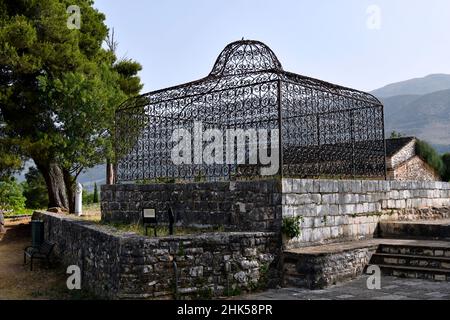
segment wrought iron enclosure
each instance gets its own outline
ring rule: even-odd
[[[255,164],[198,163],[175,165],[170,156],[176,142],[171,139],[172,133],[178,129],[194,130],[194,122],[201,122],[204,129],[280,130],[276,145],[268,144],[280,151],[278,175],[297,178],[376,178],[385,177],[385,151],[383,105],[370,94],[284,71],[278,59],[269,47],[258,41],[243,40],[229,44],[218,57],[210,74],[203,79],[174,87],[152,92],[126,101],[116,112],[115,146],[117,159],[116,168],[117,182],[176,180],[227,180],[256,178],[260,176],[261,161]],[[249,159],[249,145],[244,138],[243,142],[246,152],[246,160]]]

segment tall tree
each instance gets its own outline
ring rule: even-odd
[[[48,189],[49,207],[57,207],[73,209],[74,203],[73,189],[75,180],[83,169],[103,162],[112,152],[111,132],[115,108],[127,98],[127,93],[123,91],[121,82],[124,75],[113,66],[117,60],[113,52],[102,48],[102,44],[108,33],[103,14],[94,9],[92,0],[7,0],[0,3],[0,111],[6,126],[5,131],[10,138],[14,138],[22,156],[32,158],[44,178]],[[66,10],[69,6],[75,4],[81,8],[81,29],[69,29],[67,23],[69,16]]]
[[[97,185],[98,184],[94,183],[94,188],[93,199],[93,203],[98,203],[99,201],[98,190]]]

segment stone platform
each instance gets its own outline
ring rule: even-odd
[[[241,292],[249,292],[257,288],[273,287],[279,284],[278,267],[279,247],[277,234],[260,232],[223,232],[179,235],[163,237],[147,237],[131,232],[123,232],[112,227],[78,219],[70,216],[46,212],[41,214],[41,218],[44,222],[46,240],[56,243],[54,251],[55,256],[64,266],[75,265],[81,267],[81,287],[99,298],[112,299],[204,299],[231,295]]]
[[[369,263],[372,256],[376,251],[380,243],[376,240],[369,240],[365,241],[357,241],[318,246],[293,249],[284,251],[283,256],[283,286],[302,287],[312,289],[320,289],[342,282],[353,279],[362,274],[365,268]]]
[[[302,287],[312,289],[320,289],[356,278],[362,274],[367,266],[371,264],[379,266],[384,274],[397,276],[444,281],[450,280],[450,242],[442,241],[409,240],[401,239],[372,239],[372,240],[338,243],[313,247],[300,248],[285,251],[283,255],[284,286]]]

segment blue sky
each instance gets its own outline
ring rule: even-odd
[[[144,68],[140,75],[145,85],[144,92],[179,84],[201,78],[209,73],[216,58],[227,43],[243,38],[259,40],[269,45],[276,54],[286,70],[363,90],[372,90],[390,83],[435,73],[450,73],[450,0],[444,0],[277,0],[131,0],[125,1],[95,0],[95,6],[107,16],[107,26],[115,29],[116,39],[119,43],[119,55],[138,60]],[[380,9],[380,29],[367,28],[367,20],[372,17],[366,11],[373,4]]]

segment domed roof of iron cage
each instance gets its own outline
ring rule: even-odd
[[[202,94],[225,88],[247,84],[264,80],[273,80],[277,79],[294,81],[322,90],[347,95],[374,103],[381,104],[379,100],[370,94],[290,72],[284,71],[282,65],[273,51],[265,44],[259,41],[251,40],[240,40],[227,45],[219,55],[209,75],[202,79],[171,87],[150,92],[135,98],[130,99],[121,105],[118,110],[125,109],[144,103],[152,103],[166,99],[198,94]]]
[[[298,74],[291,72],[284,71],[282,65],[273,51],[265,44],[259,41],[251,40],[240,40],[227,45],[219,55],[209,75],[201,79],[183,84],[154,91],[147,93],[135,98],[128,100],[121,105],[118,110],[136,107],[145,104],[151,104],[163,101],[182,97],[199,95],[230,88],[248,85],[254,83],[277,80],[285,80],[305,85],[311,88],[333,93],[339,94],[377,104],[382,104],[379,100],[372,95],[367,93]]]
[[[116,113],[116,129],[115,146],[119,181],[132,181],[158,177],[191,177],[201,174],[207,177],[221,177],[226,179],[236,167],[205,166],[180,169],[167,165],[170,157],[164,149],[170,149],[170,145],[164,141],[165,128],[169,127],[173,130],[182,123],[201,121],[219,124],[219,128],[245,128],[252,127],[279,128],[282,138],[281,175],[297,177],[341,176],[346,177],[385,177],[384,115],[382,103],[371,94],[309,77],[286,71],[273,51],[262,42],[251,40],[242,40],[228,44],[217,58],[209,75],[199,80],[147,93],[128,100],[119,107]],[[319,126],[329,128],[321,133],[314,132]],[[355,120],[348,118],[350,113],[357,116]]]

